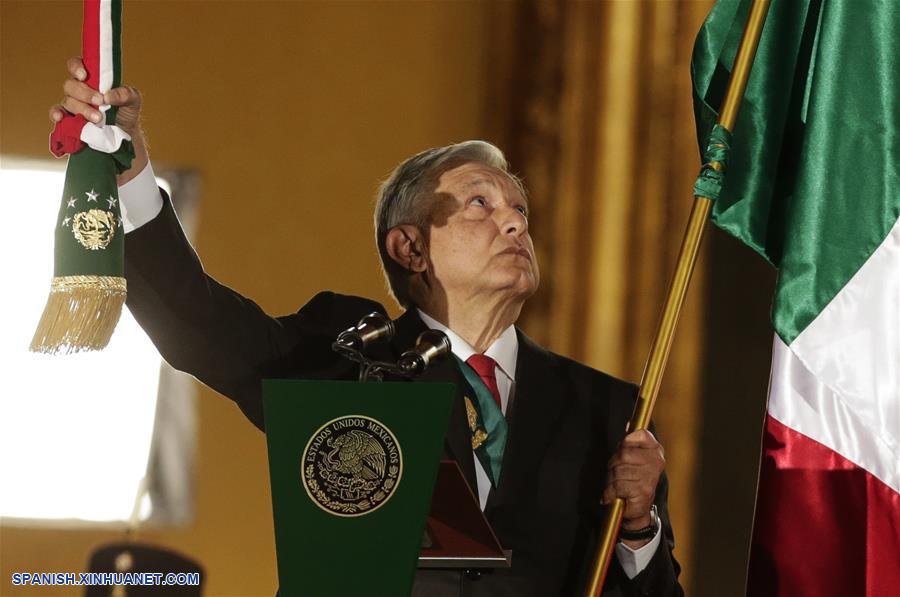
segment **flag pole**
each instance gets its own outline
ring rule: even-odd
[[[629,426],[629,430],[640,430],[648,427],[659,389],[679,316],[690,281],[713,199],[703,195],[696,195],[680,250],[673,278],[669,287],[656,334],[643,373],[637,401]],[[731,134],[746,86],[769,6],[771,0],[753,0],[748,19],[738,50],[726,94],[716,124]],[[624,501],[618,497],[608,508],[596,551],[586,597],[600,597],[623,516]],[[718,172],[724,172],[724,164],[718,160],[703,165]]]

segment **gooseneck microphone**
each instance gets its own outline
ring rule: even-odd
[[[449,338],[442,332],[438,330],[427,330],[418,336],[415,347],[401,355],[397,365],[407,376],[417,375],[423,372],[428,366],[437,361],[451,352],[451,344]]]
[[[394,336],[394,323],[386,316],[378,312],[372,312],[364,317],[354,326],[340,333],[336,340],[336,344],[348,349],[361,352],[375,342],[388,341]]]
[[[396,363],[375,360],[366,355],[365,351],[374,344],[391,340],[395,332],[394,323],[386,316],[378,312],[372,312],[361,319],[356,325],[341,332],[332,344],[332,349],[347,359],[359,364],[359,381],[366,381],[372,379],[380,381],[385,373],[410,378],[422,373],[428,366],[451,352],[450,340],[443,332],[436,330],[428,330],[419,335],[414,348],[403,353]]]

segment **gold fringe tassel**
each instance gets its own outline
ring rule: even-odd
[[[85,350],[99,350],[106,347],[118,322],[127,293],[126,281],[123,277],[78,275],[53,278],[49,297],[30,346],[30,351],[51,354],[68,354]]]

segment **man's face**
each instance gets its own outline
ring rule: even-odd
[[[440,176],[431,208],[432,218],[428,241],[431,272],[446,293],[468,299],[481,295],[493,296],[506,294],[524,300],[536,290],[539,280],[539,271],[528,227],[528,208],[526,199],[511,178],[501,170],[477,162],[469,162],[445,172]]]

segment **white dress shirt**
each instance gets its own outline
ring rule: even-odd
[[[124,228],[126,234],[154,219],[162,209],[163,201],[150,162],[135,178],[118,188]],[[501,409],[505,417],[514,394],[515,370],[518,353],[518,340],[514,326],[510,326],[498,337],[484,353],[496,362],[496,380],[501,399]],[[661,533],[659,529],[653,539],[643,547],[633,550],[619,541],[616,547],[617,557],[627,576],[632,579],[648,565],[661,541]],[[446,326],[419,310],[420,317],[429,328],[443,331],[451,341],[452,352],[464,362],[476,352],[468,343]],[[481,509],[485,508],[491,485],[488,477],[478,458],[474,458],[478,493]]]
[[[163,202],[151,164],[149,162],[136,177],[119,187],[119,198],[124,230],[126,234],[154,219],[162,209]]]
[[[510,326],[483,352],[497,363],[495,373],[501,400],[501,409],[505,417],[514,394],[515,384],[515,368],[518,352],[518,340],[514,326]],[[633,578],[648,565],[661,541],[661,529],[658,529],[652,540],[635,551],[620,541],[616,546],[616,554],[623,569],[629,578]],[[425,324],[431,329],[436,329],[446,333],[451,343],[451,349],[454,355],[464,362],[478,352],[463,339],[449,328],[417,308],[418,313]],[[491,487],[490,481],[479,459],[474,457],[478,495],[481,508],[484,510]]]

